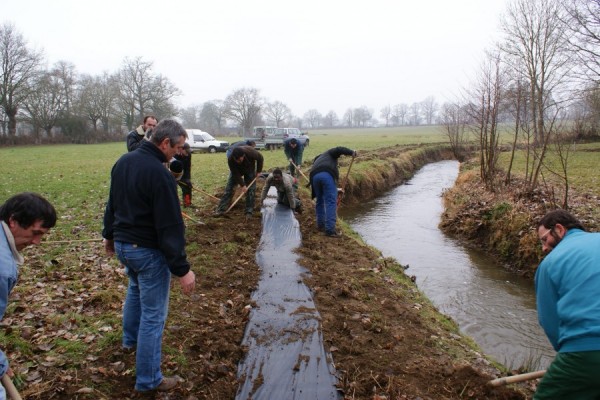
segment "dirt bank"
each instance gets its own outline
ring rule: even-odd
[[[134,394],[134,355],[120,353],[120,311],[127,279],[114,261],[105,260],[100,245],[83,245],[73,250],[81,252],[80,266],[65,268],[58,259],[55,274],[42,273],[36,253],[28,255],[27,282],[22,282],[7,325],[12,326],[10,334],[39,344],[34,353],[21,353],[18,347],[8,349],[24,381],[22,392],[26,399],[234,399],[237,388],[236,371],[245,350],[240,345],[259,272],[254,258],[261,230],[260,214],[245,222],[240,205],[224,217],[214,218],[210,209],[188,210],[205,224],[188,226],[188,252],[199,280],[197,291],[191,298],[183,296],[175,283],[164,343],[163,369],[167,375],[176,374],[183,378],[179,387],[170,394]],[[301,226],[302,242],[300,263],[310,271],[305,283],[312,289],[317,307],[321,315],[325,343],[332,355],[338,372],[340,393],[348,399],[526,399],[531,392],[525,387],[488,389],[484,384],[497,373],[459,334],[456,326],[433,308],[398,264],[381,256],[347,231],[341,239],[326,238],[317,232],[307,190],[300,193],[308,210],[297,217]],[[402,147],[362,154],[355,162],[346,201],[373,197],[392,186],[407,179],[424,163],[449,157],[443,149],[412,149],[412,156]],[[104,313],[113,316],[102,323],[101,334],[86,335],[86,328],[77,315]],[[66,345],[79,346],[82,358],[67,357],[45,345],[49,337],[60,337]],[[51,299],[41,298],[37,288],[51,285],[60,294]]]

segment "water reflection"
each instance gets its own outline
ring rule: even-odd
[[[381,250],[384,255],[393,257],[404,265],[409,265],[408,274],[416,276],[418,286],[442,312],[452,317],[459,325],[462,331],[472,337],[484,351],[509,367],[518,367],[530,361],[539,359],[539,364],[533,367],[545,368],[554,357],[554,353],[537,321],[534,290],[532,282],[510,274],[484,253],[463,247],[460,242],[446,236],[437,228],[443,207],[441,197],[443,190],[452,186],[458,174],[458,163],[454,161],[443,161],[426,165],[406,184],[371,202],[352,209],[341,210],[341,216],[371,245]]]

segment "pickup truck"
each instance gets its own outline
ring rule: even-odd
[[[270,126],[255,126],[253,129],[252,135],[244,138],[244,140],[251,140],[255,141],[257,150],[264,148],[269,149],[282,148],[284,140],[291,138],[295,138],[306,147],[310,144],[310,139],[308,135],[302,132],[297,128],[281,128]]]

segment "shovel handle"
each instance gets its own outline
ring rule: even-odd
[[[13,400],[22,400],[22,398],[18,392],[12,381],[8,375],[4,374],[1,379],[1,382],[4,387],[9,398]]]
[[[511,383],[515,383],[525,381],[539,378],[543,377],[547,370],[540,370],[537,371],[521,374],[505,377],[495,379],[488,382],[488,385],[493,387],[506,385]]]
[[[225,212],[225,213],[229,212],[242,197],[245,193],[246,192],[242,192],[237,198]],[[254,184],[258,177],[258,175],[257,174],[253,180],[252,180],[250,184],[246,186],[248,189]]]

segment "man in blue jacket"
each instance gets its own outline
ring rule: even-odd
[[[539,321],[553,347],[558,353],[538,386],[534,399],[600,399],[600,233],[588,233],[574,216],[563,210],[554,210],[545,215],[538,224],[537,231],[544,252],[548,254],[540,264],[536,272],[535,281],[538,315]]]
[[[44,198],[38,194],[25,192],[13,196],[0,206],[0,320],[2,319],[6,310],[9,295],[17,282],[18,274],[18,266],[25,261],[19,251],[30,245],[39,245],[42,237],[55,225],[57,217],[54,207]],[[14,376],[6,356],[0,349],[0,378],[6,374],[10,377]],[[0,400],[7,399],[4,389],[0,384]]]
[[[137,150],[123,155],[112,168],[109,197],[104,216],[103,236],[107,255],[116,255],[125,268],[129,281],[123,312],[123,332],[122,347],[127,350],[136,351],[136,380],[135,389],[142,392],[151,390],[168,391],[178,383],[177,377],[164,377],[161,372],[162,337],[168,311],[168,302],[171,274],[177,276],[184,294],[190,294],[195,286],[195,276],[186,257],[184,227],[177,191],[176,180],[164,164],[183,149],[187,133],[180,124],[173,120],[163,120],[156,126],[150,139],[143,142]]]
[[[314,160],[309,177],[312,188],[312,198],[316,198],[316,219],[318,230],[325,232],[326,236],[333,237],[341,237],[335,230],[337,217],[337,195],[338,197],[337,182],[339,179],[338,158],[343,155],[357,157],[356,151],[341,146],[330,149],[319,155]]]

